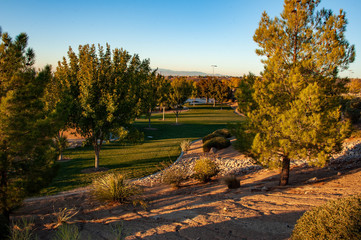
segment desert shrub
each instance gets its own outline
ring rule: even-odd
[[[240,182],[236,177],[235,175],[227,175],[229,176],[225,176],[223,179],[224,184],[226,184],[229,190],[230,189],[235,189],[240,187]]]
[[[328,239],[361,239],[361,195],[357,195],[330,201],[323,205],[306,212],[304,214],[297,222],[292,234],[291,239],[295,240],[300,239],[308,239],[312,240],[315,239],[319,240]]]
[[[109,173],[93,180],[92,187],[92,193],[98,200],[103,201],[118,202],[123,203],[132,202],[136,200],[143,191],[137,186],[128,182],[122,174],[116,173]]]
[[[205,152],[209,152],[212,147],[216,148],[217,149],[221,149],[229,147],[231,145],[230,140],[224,137],[215,137],[203,143],[203,151]]]
[[[163,171],[162,180],[163,183],[170,185],[173,187],[178,188],[183,181],[187,179],[187,177],[184,171],[181,167],[174,166],[169,168],[168,168]]]
[[[183,140],[180,144],[181,149],[183,152],[187,152],[190,148],[191,142],[190,140]]]
[[[55,240],[79,240],[81,236],[77,226],[73,225],[65,224],[58,228],[54,238],[52,239]]]
[[[202,138],[203,143],[213,138],[218,137],[230,138],[232,136],[231,132],[227,129],[226,128],[224,129],[219,129],[215,131],[210,134],[209,134]]]
[[[33,230],[34,224],[33,219],[31,219],[21,218],[21,219],[12,223],[12,227],[10,229],[10,234],[8,239],[11,240],[27,240],[38,239],[36,235],[34,233],[34,228]]]
[[[194,171],[193,178],[203,182],[207,182],[211,180],[211,177],[216,176],[219,171],[217,166],[216,163],[209,158],[204,157],[197,160],[196,160],[193,171]]]

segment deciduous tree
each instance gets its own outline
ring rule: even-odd
[[[192,83],[188,81],[184,78],[176,78],[171,82],[171,86],[169,94],[169,103],[173,110],[176,116],[176,124],[178,124],[178,117],[182,109],[185,102],[191,94],[192,88]]]
[[[65,57],[63,61],[58,63],[56,77],[62,82],[63,88],[71,97],[71,114],[70,119],[79,133],[92,143],[95,153],[95,168],[99,168],[99,155],[103,141],[110,138],[112,132],[116,132],[119,128],[128,124],[133,120],[140,110],[141,103],[139,94],[141,93],[141,84],[146,81],[151,73],[149,65],[149,60],[140,60],[138,55],[131,56],[127,51],[120,49],[111,50],[108,44],[105,49],[99,45],[97,52],[95,45],[79,46],[79,52],[77,55],[70,47],[68,53],[68,61]]]

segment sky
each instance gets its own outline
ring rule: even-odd
[[[64,0],[60,1],[50,0],[0,0],[0,25],[3,32],[8,32],[12,38],[22,32],[29,34],[29,46],[34,49],[36,56],[36,67],[41,68],[47,64],[51,64],[54,70],[57,64],[67,53],[70,45],[75,51],[79,45],[90,44],[110,44],[111,48],[122,48],[133,54],[139,54],[141,59],[150,58],[152,68],[161,68],[179,71],[199,71],[212,74],[212,65],[218,65],[214,70],[215,74],[238,76],[251,72],[257,75],[263,70],[263,66],[255,52],[257,45],[253,40],[253,36],[260,20],[262,12],[266,11],[271,17],[279,16],[283,9],[283,0],[151,0]],[[351,64],[349,69],[340,73],[341,76],[356,77],[361,78],[361,22],[361,0],[323,0],[319,7],[324,7],[338,13],[339,9],[344,9],[349,23],[347,27],[346,39],[356,47],[356,61]]]

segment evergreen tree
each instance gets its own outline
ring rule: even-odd
[[[43,100],[44,92],[45,88],[49,81],[49,67],[45,68],[42,72],[36,73],[32,66],[34,62],[34,53],[32,49],[27,48],[28,36],[24,33],[19,34],[13,41],[7,33],[0,33],[1,37],[0,52],[0,212],[0,237],[5,238],[8,229],[10,212],[19,205],[24,197],[39,190],[41,186],[44,186],[44,178],[48,177],[49,170],[53,163],[54,157],[51,146],[53,130],[47,117]]]
[[[343,80],[338,78],[338,72],[348,67],[355,57],[355,51],[354,46],[349,44],[345,38],[345,34],[347,22],[345,12],[340,10],[339,14],[333,14],[331,10],[315,10],[320,1],[314,0],[285,0],[283,11],[280,18],[276,17],[272,19],[264,12],[254,36],[255,41],[260,48],[255,51],[258,55],[263,56],[264,70],[262,74],[262,79],[256,79],[250,91],[253,99],[246,101],[251,104],[245,107],[251,128],[255,136],[252,145],[252,153],[255,158],[266,167],[281,166],[280,186],[288,184],[289,178],[290,160],[305,158],[312,164],[322,166],[326,163],[330,155],[340,150],[348,129],[347,123],[341,121],[340,104],[340,95],[345,89]]]
[[[151,72],[149,65],[149,60],[145,60],[141,61],[138,55],[131,56],[127,51],[120,49],[111,50],[108,44],[105,49],[99,45],[97,52],[95,45],[79,46],[79,51],[78,56],[70,47],[68,53],[69,63],[64,57],[63,61],[58,63],[56,77],[61,83],[63,90],[71,99],[69,104],[71,109],[69,119],[79,133],[83,136],[93,145],[95,154],[95,168],[99,168],[99,155],[103,141],[109,139],[112,133],[118,132],[119,128],[128,124],[140,113],[141,105],[140,95],[141,91],[141,85],[149,79]]]

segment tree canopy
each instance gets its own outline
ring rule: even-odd
[[[251,152],[256,159],[265,166],[282,166],[280,185],[288,184],[290,164],[291,159],[307,158],[311,164],[321,166],[325,164],[331,154],[341,149],[342,140],[347,136],[348,123],[341,121],[340,102],[340,95],[344,90],[345,80],[338,78],[339,71],[346,69],[355,59],[355,49],[345,38],[345,34],[347,22],[345,12],[340,10],[339,14],[335,14],[330,10],[323,9],[315,11],[320,1],[292,0],[285,0],[284,9],[280,17],[270,18],[265,11],[253,38],[259,47],[255,52],[263,58],[264,69],[261,79],[256,79],[244,84],[242,92],[238,99],[246,99],[243,95],[252,96],[243,109],[247,111],[249,125],[254,134]],[[251,89],[245,89],[252,84]]]
[[[141,60],[138,55],[130,55],[126,50],[118,49],[111,50],[109,44],[106,47],[98,46],[98,51],[94,45],[80,45],[78,55],[70,47],[68,53],[68,60],[64,57],[62,62],[59,62],[56,73],[56,77],[62,83],[63,91],[70,95],[72,100],[70,104],[71,110],[71,121],[79,133],[83,136],[93,145],[95,152],[95,168],[99,167],[99,154],[103,141],[109,139],[112,133],[117,132],[120,127],[125,126],[131,122],[140,111],[141,104],[140,97],[142,83],[146,82],[151,76],[151,70],[149,66],[149,59]]]

